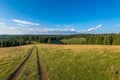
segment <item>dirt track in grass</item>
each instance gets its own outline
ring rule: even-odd
[[[37,58],[38,66],[39,74],[40,78],[38,79],[43,80],[48,80],[48,77],[44,67],[43,66],[43,65],[39,56],[39,53],[37,47],[36,50]]]
[[[30,57],[33,51],[33,49],[36,49],[36,55],[38,67],[39,75],[39,80],[48,80],[48,77],[46,73],[45,68],[44,68],[40,58],[39,55],[38,48],[36,47],[37,48],[32,48],[30,52],[29,52],[27,56],[17,69],[15,70],[13,74],[11,74],[10,78],[7,80],[17,80],[22,71],[23,71],[24,67],[28,61],[28,60]]]
[[[23,70],[25,65],[26,65],[26,64],[28,60],[31,55],[34,48],[32,48],[30,52],[29,52],[27,57],[25,59],[15,71],[13,74],[11,74],[10,78],[7,80],[17,80],[18,78],[18,77]]]

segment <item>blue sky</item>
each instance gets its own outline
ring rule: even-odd
[[[120,0],[0,0],[0,34],[70,34],[89,33],[119,33],[120,31]]]

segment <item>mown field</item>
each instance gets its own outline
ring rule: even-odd
[[[27,46],[14,47],[6,48],[0,48],[0,80],[6,80],[10,79],[11,74],[12,74],[17,70],[20,65],[25,59],[29,54],[28,53],[32,50],[31,54],[28,58],[26,62],[22,68],[20,73],[16,75],[18,75],[16,80],[43,80],[43,76],[39,68],[39,64],[38,62],[39,58],[38,57],[39,55],[41,63],[45,70],[46,75],[47,73],[48,80],[120,80],[120,46],[116,46],[90,45],[60,45],[44,44],[36,45],[38,46],[34,46],[33,51],[32,49],[33,45]],[[37,57],[37,48],[38,50],[38,54],[39,54]]]

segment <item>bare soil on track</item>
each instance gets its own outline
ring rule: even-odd
[[[36,47],[37,60],[38,58],[37,62],[38,60],[38,68],[39,72],[40,80],[48,80],[48,77],[44,67],[43,66],[43,65],[39,56],[38,49]]]
[[[11,74],[10,78],[7,80],[17,80],[21,72],[23,71],[24,67],[28,61],[28,60],[30,57],[33,51],[33,49],[34,49],[35,49],[35,48],[34,48],[32,48],[31,51],[30,51],[25,59],[20,65],[14,72],[15,73]],[[44,68],[40,58],[39,55],[38,48],[36,47],[36,51],[36,55],[38,66],[39,76],[39,80],[48,80],[48,77],[46,73],[45,68]]]
[[[34,48],[32,48],[30,52],[29,52],[27,57],[25,59],[15,71],[10,77],[8,80],[17,80],[20,73],[23,71],[24,67],[26,64],[28,60],[31,55]]]

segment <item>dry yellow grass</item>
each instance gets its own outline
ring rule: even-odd
[[[50,80],[120,80],[120,46],[100,45],[58,45],[48,44],[44,44],[42,45],[37,45],[39,49],[39,53],[41,54],[41,58],[45,66]]]
[[[22,46],[12,47],[0,48],[0,61],[2,59],[14,57],[16,56],[22,52],[22,53],[26,51],[26,50],[31,48],[33,46],[31,45],[25,45],[27,46]],[[15,53],[16,53],[16,54],[15,55]]]
[[[36,45],[42,48],[46,48],[57,49],[70,49],[74,51],[85,51],[83,50],[87,51],[85,50],[90,50],[94,49],[95,50],[103,52],[101,51],[106,50],[112,50],[116,52],[120,52],[119,49],[120,51],[120,46],[112,45],[61,45],[47,44],[44,44],[40,45]]]
[[[0,76],[0,80],[7,80],[10,76],[17,68],[24,59],[27,54],[30,48],[31,50],[32,46],[33,45],[28,45],[24,46],[12,47],[0,48],[0,73],[1,71]]]
[[[77,80],[81,79],[82,80],[88,80],[89,78],[92,80],[120,80],[120,74],[118,73],[120,70],[120,50],[120,46],[100,45],[64,45],[46,44],[39,44],[36,46],[38,46],[41,59],[42,59],[47,71],[50,78],[50,80],[68,80],[72,79],[73,80]],[[9,77],[19,65],[23,60],[27,54],[28,50],[34,46],[32,45],[24,45],[26,46],[10,47],[4,48],[0,48],[0,72],[3,72],[1,73],[0,74],[0,80],[7,80]],[[88,77],[88,75],[92,76],[93,77]],[[30,63],[31,65],[31,60]],[[34,61],[33,59],[32,61]]]

